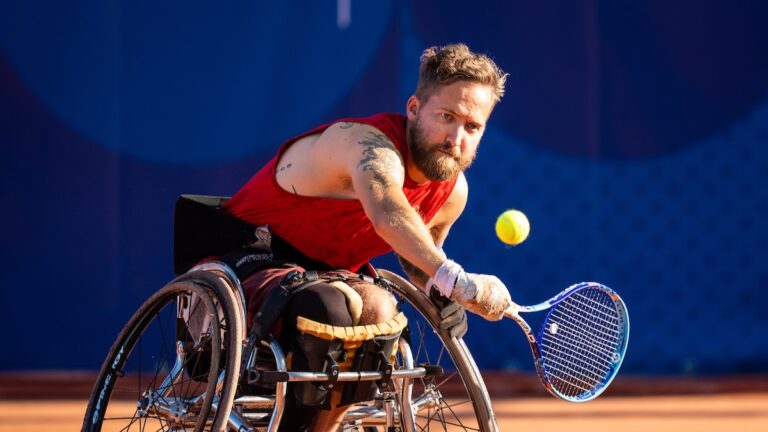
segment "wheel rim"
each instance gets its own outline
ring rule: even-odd
[[[472,357],[463,340],[451,338],[446,331],[438,329],[439,313],[429,298],[397,274],[384,270],[376,270],[390,286],[397,298],[401,309],[408,319],[408,334],[403,333],[409,343],[413,364],[439,365],[443,370],[443,375],[414,380],[410,399],[417,431],[481,431],[494,432],[498,429],[485,385]],[[344,425],[348,428],[358,426],[370,430],[381,430],[381,418]],[[398,405],[409,399],[404,388],[397,396]],[[400,365],[404,364],[403,353],[399,353],[397,360]],[[382,411],[380,406],[374,412]]]
[[[218,315],[208,295],[200,288],[190,289],[163,290],[149,300],[134,316],[119,337],[102,369],[99,380],[93,394],[89,410],[95,430],[146,431],[160,431],[195,427],[199,416],[207,416],[210,409],[210,400],[219,363],[221,341]],[[209,332],[196,338],[190,337],[187,332],[181,337],[177,337],[177,328],[186,328],[191,320],[177,318],[177,300],[189,302],[193,291],[200,299],[191,309],[193,317],[210,316]],[[171,371],[175,371],[176,380],[169,376]],[[203,425],[197,425],[196,429],[201,429]]]
[[[408,318],[409,323],[411,347],[415,365],[423,363],[442,366],[444,372],[442,376],[422,378],[414,381],[412,401],[422,407],[415,413],[416,430],[480,431],[478,421],[473,413],[473,404],[471,395],[467,392],[457,367],[448,350],[428,322],[413,306],[403,299],[401,308]]]

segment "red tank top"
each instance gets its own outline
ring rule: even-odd
[[[310,258],[323,262],[334,268],[356,271],[372,258],[389,252],[393,249],[377,235],[359,200],[309,197],[292,194],[282,189],[276,181],[275,172],[278,159],[291,144],[306,136],[324,131],[332,122],[309,131],[284,143],[276,156],[252,177],[231,199],[225,206],[230,213],[241,219],[257,225],[269,225],[271,231]],[[418,212],[425,223],[429,222],[447,199],[454,187],[456,181],[416,183],[406,174],[403,191],[409,202]],[[392,141],[405,161],[408,157],[405,128],[406,118],[400,114],[378,114],[370,117],[342,119],[338,120],[366,124],[377,128]]]

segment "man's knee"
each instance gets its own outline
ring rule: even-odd
[[[400,332],[407,322],[403,314],[398,314],[395,298],[388,291],[377,286],[353,282],[340,288],[335,282],[318,284],[301,291],[292,299],[283,322],[283,340],[291,355],[291,368],[295,370],[326,371],[328,367],[337,367],[341,370],[379,370],[394,353]],[[329,388],[322,383],[295,383],[289,387],[301,405],[331,407]],[[340,400],[334,404],[346,405],[371,398],[376,389],[375,382],[364,385],[347,385]],[[350,306],[357,303],[362,309],[356,320]]]
[[[353,319],[346,304],[346,298],[344,294],[334,287],[325,283],[320,283],[307,288],[301,292],[297,293],[288,305],[286,310],[284,326],[296,329],[296,321],[299,316],[315,321],[325,323],[336,326],[349,326],[354,325]]]
[[[359,324],[361,325],[382,323],[391,320],[398,313],[396,300],[392,294],[386,290],[376,285],[360,284],[355,286],[355,290],[360,294],[363,302],[363,306]]]
[[[286,312],[287,324],[295,328],[296,318],[300,316],[315,321],[339,327],[383,323],[390,320],[398,314],[397,301],[390,292],[378,286],[370,284],[347,284],[341,281],[334,281],[329,283],[323,283],[312,286],[301,292],[291,301]]]

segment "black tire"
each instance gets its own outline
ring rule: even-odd
[[[207,289],[194,283],[179,281],[174,281],[155,293],[138,309],[119,334],[102,366],[90,397],[84,420],[82,431],[121,430],[168,430],[180,424],[201,432],[207,424],[221,362],[221,317]],[[196,342],[180,335],[188,326],[189,322],[177,316],[177,302],[189,302],[193,294],[200,298],[195,307],[195,312],[201,312],[211,319],[209,336]],[[194,359],[188,358],[182,366],[179,380],[164,388],[159,388],[176,362],[177,343],[181,338],[185,353],[195,353]],[[170,405],[188,410],[174,419],[157,413],[154,402],[165,404],[172,400],[177,403]],[[166,389],[165,395],[160,395]]]
[[[496,432],[498,428],[490,399],[481,375],[470,352],[462,339],[453,338],[447,331],[439,329],[438,325],[440,321],[439,312],[428,296],[397,274],[384,270],[378,270],[379,276],[391,283],[394,294],[398,297],[401,310],[405,313],[409,321],[410,342],[415,364],[424,363],[443,366],[445,374],[441,377],[426,378],[413,383],[413,400],[426,392],[436,390],[442,395],[437,401],[437,406],[425,409],[415,415],[417,430],[464,431],[473,431]]]
[[[223,331],[223,353],[221,367],[224,374],[216,391],[216,407],[211,429],[213,431],[222,431],[226,429],[227,423],[238,387],[241,374],[241,361],[243,352],[245,327],[244,311],[241,296],[235,293],[234,288],[223,275],[212,271],[191,271],[179,277],[176,281],[185,281],[204,286],[210,290],[214,303],[223,317],[220,323]]]

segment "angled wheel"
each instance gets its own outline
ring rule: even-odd
[[[237,293],[226,275],[221,271],[216,270],[216,264],[211,264],[208,270],[191,271],[179,277],[177,281],[191,282],[206,287],[212,295],[213,301],[219,313],[223,317],[220,321],[222,332],[222,347],[221,366],[217,379],[217,384],[213,401],[213,410],[215,414],[210,417],[211,431],[224,431],[228,426],[238,429],[235,424],[229,423],[234,400],[241,374],[241,361],[243,352],[245,327],[245,312],[242,296]]]
[[[393,291],[398,298],[401,310],[405,313],[409,321],[409,342],[414,364],[418,365],[423,363],[442,366],[444,372],[443,376],[424,378],[413,382],[410,410],[415,421],[416,430],[465,431],[497,431],[498,427],[484,382],[470,352],[462,339],[452,338],[447,331],[439,329],[439,312],[430,299],[426,295],[400,276],[385,270],[379,270],[379,276],[392,283]],[[409,398],[401,396],[401,401]],[[402,412],[408,412],[407,406]]]
[[[150,297],[137,311],[119,334],[102,366],[88,404],[82,431],[159,431],[185,428],[201,431],[205,428],[210,414],[222,357],[221,316],[208,290],[200,285],[188,282],[172,282]],[[186,307],[188,314],[181,314]]]
[[[240,301],[223,276],[214,272],[198,271],[182,275],[149,298],[139,309],[122,330],[103,364],[90,398],[82,431],[118,430],[122,431],[207,430],[223,431],[227,424],[239,376],[243,329],[243,315]]]

